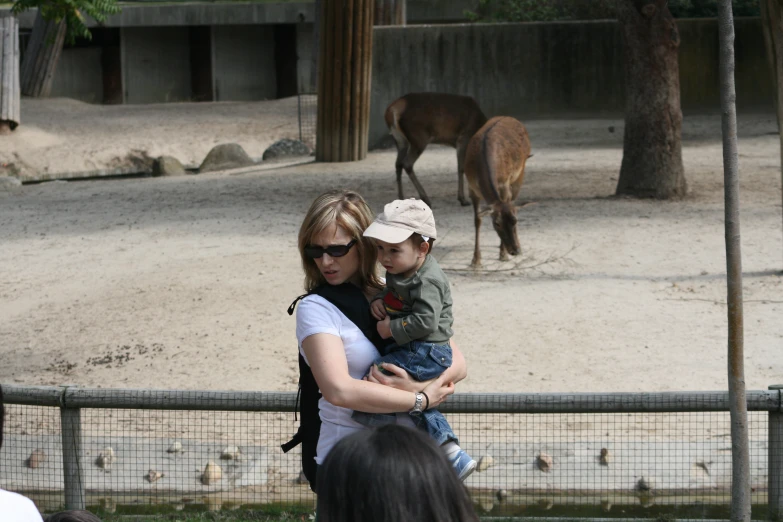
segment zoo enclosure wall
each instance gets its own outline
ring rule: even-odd
[[[30,495],[43,511],[83,507],[125,513],[215,509],[278,509],[312,511],[315,497],[299,479],[299,448],[285,456],[278,447],[294,433],[296,393],[108,389],[3,385],[8,411],[5,445],[0,456],[0,487]],[[478,507],[486,514],[501,516],[571,516],[586,509],[597,517],[622,513],[638,517],[721,518],[730,498],[731,464],[727,392],[672,392],[668,393],[456,394],[442,406],[465,448],[480,460],[480,469],[466,483]],[[780,388],[747,393],[750,424],[754,517],[780,521],[783,510],[783,411]]]

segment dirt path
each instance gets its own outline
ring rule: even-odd
[[[396,196],[393,170],[394,152],[384,150],[352,164],[310,164],[241,174],[26,184],[20,193],[0,199],[0,354],[0,382],[201,389],[294,390],[297,375],[294,321],[284,311],[301,289],[301,273],[295,245],[297,228],[311,199],[329,187],[358,189],[376,210]],[[703,390],[726,389],[726,322],[720,122],[718,115],[685,118],[685,163],[691,196],[680,202],[639,201],[612,198],[622,153],[622,120],[526,121],[534,149],[521,199],[537,202],[519,211],[523,255],[508,264],[496,261],[498,240],[488,223],[483,229],[482,245],[487,271],[467,272],[473,246],[472,210],[458,206],[454,150],[432,147],[417,164],[419,177],[433,199],[440,237],[434,252],[451,277],[454,288],[456,340],[468,358],[469,376],[458,391],[540,392]],[[747,386],[754,390],[783,382],[783,295],[779,155],[773,115],[747,115],[740,118]],[[159,111],[127,109],[133,120],[151,123],[127,132],[131,143],[148,131],[159,140]],[[232,114],[250,114],[268,124],[282,109],[272,103],[232,105]],[[192,149],[209,148],[210,123],[193,117]],[[100,144],[105,125],[81,122],[79,140]],[[259,155],[263,140],[246,145],[252,155]],[[41,159],[51,150],[64,155],[62,148],[41,148]],[[415,195],[409,183],[405,195]]]

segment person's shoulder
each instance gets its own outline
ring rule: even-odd
[[[419,272],[420,278],[424,281],[430,282],[448,287],[448,279],[445,273],[433,255],[428,254],[424,264]]]
[[[38,510],[32,500],[20,494],[0,489],[0,511],[3,515],[3,521],[7,520],[10,522],[42,522],[42,518]]]

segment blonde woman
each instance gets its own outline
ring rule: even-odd
[[[376,247],[372,239],[363,236],[363,232],[372,222],[374,217],[365,201],[358,193],[350,191],[332,191],[319,196],[312,204],[300,228],[298,244],[305,275],[305,288],[310,294],[303,298],[296,311],[296,331],[301,359],[309,368],[322,395],[318,405],[321,427],[317,442],[312,442],[312,449],[303,448],[303,464],[306,472],[310,452],[317,466],[321,464],[333,446],[341,439],[366,427],[352,420],[353,409],[371,413],[400,413],[398,422],[412,426],[408,412],[426,407],[423,398],[428,396],[430,408],[438,407],[454,390],[454,384],[466,376],[465,360],[458,348],[453,347],[453,365],[437,379],[421,382],[415,381],[402,369],[388,363],[383,368],[394,375],[388,376],[374,369],[365,381],[364,376],[379,352],[369,338],[374,328],[361,330],[332,301],[316,294],[325,284],[332,293],[357,295],[354,302],[369,314],[370,301],[383,287],[376,268]]]

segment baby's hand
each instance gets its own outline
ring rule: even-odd
[[[388,316],[381,320],[377,324],[377,330],[379,334],[383,339],[387,339],[393,336],[390,329],[390,318]]]
[[[371,302],[371,312],[374,318],[379,321],[386,318],[386,311],[384,303],[381,299],[377,299]]]

